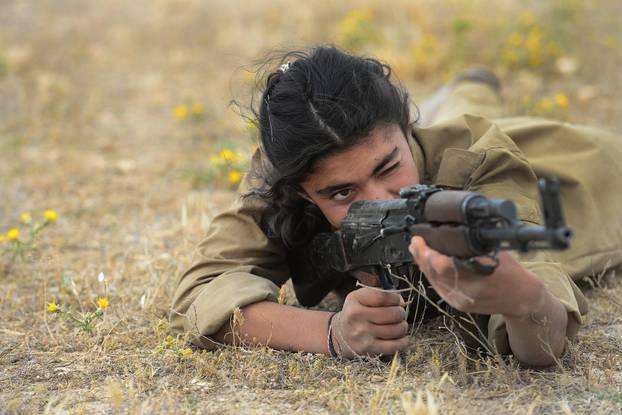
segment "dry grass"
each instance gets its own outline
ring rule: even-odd
[[[418,100],[442,82],[444,77],[478,60],[496,69],[504,78],[508,104],[518,112],[549,112],[553,115],[622,131],[620,28],[620,4],[615,0],[532,2],[520,23],[518,1],[392,2],[392,6],[378,1],[347,17],[355,2],[241,2],[174,0],[85,2],[77,0],[27,2],[3,0],[0,11],[0,234],[17,224],[20,212],[56,208],[61,219],[40,235],[38,246],[20,259],[0,258],[0,413],[134,413],[343,412],[400,413],[412,406],[408,393],[427,390],[441,413],[609,413],[622,411],[622,284],[614,279],[587,292],[593,303],[587,324],[559,367],[541,371],[518,368],[514,361],[469,360],[439,319],[420,327],[410,350],[393,363],[370,361],[342,362],[311,354],[294,354],[265,349],[231,348],[179,357],[170,349],[186,347],[180,338],[161,353],[154,353],[169,334],[166,318],[175,279],[187,263],[211,216],[234,197],[231,191],[210,183],[194,189],[191,178],[224,142],[249,147],[247,126],[227,105],[232,96],[245,100],[250,80],[240,68],[272,47],[294,47],[332,40],[386,58]],[[561,52],[540,52],[542,63],[499,55],[515,24],[527,24],[530,16],[542,24],[545,34],[558,42]],[[92,311],[105,286],[96,277],[105,272],[111,305],[91,336],[75,325],[45,310],[51,300]],[[179,121],[172,115],[174,107],[190,100],[204,104],[205,115],[194,121]],[[569,106],[540,102],[561,93],[568,97]],[[358,24],[374,29],[359,31]]]

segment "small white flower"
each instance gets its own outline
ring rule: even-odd
[[[105,278],[105,274],[102,272],[99,273],[97,278],[100,283],[103,282],[104,282]]]

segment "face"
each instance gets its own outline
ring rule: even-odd
[[[419,183],[418,172],[405,136],[398,125],[383,125],[375,128],[368,137],[352,148],[319,160],[314,166],[311,174],[301,185],[305,193],[303,196],[318,206],[333,227],[338,228],[352,203],[361,200],[382,200],[399,198],[399,191],[402,187]]]

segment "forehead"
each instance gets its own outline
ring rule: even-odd
[[[375,127],[370,134],[354,146],[342,151],[324,158],[315,163],[312,171],[304,182],[315,186],[329,185],[333,182],[353,182],[369,176],[378,162],[397,147],[407,146],[406,140],[402,131],[398,125],[384,125]]]

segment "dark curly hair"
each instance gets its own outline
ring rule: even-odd
[[[317,207],[300,196],[302,189],[300,183],[313,171],[314,165],[318,160],[349,148],[361,142],[379,124],[397,124],[407,137],[409,124],[409,93],[391,83],[391,68],[375,59],[351,55],[333,46],[320,46],[307,51],[287,52],[280,60],[278,69],[267,76],[257,111],[254,107],[253,112],[258,122],[264,163],[254,167],[251,173],[262,182],[263,186],[251,190],[248,195],[258,196],[267,201],[271,209],[264,219],[264,230],[270,237],[277,238],[290,248],[306,243],[318,232],[329,228],[329,224]]]

